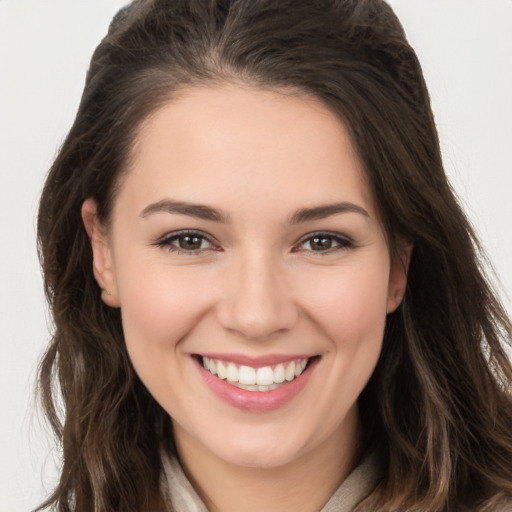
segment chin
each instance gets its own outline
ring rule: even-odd
[[[298,439],[291,438],[289,434],[285,437],[276,435],[273,435],[265,441],[265,436],[260,434],[256,439],[245,436],[232,436],[231,441],[228,446],[224,441],[222,451],[218,450],[218,445],[213,451],[215,455],[230,464],[238,467],[268,469],[282,467],[290,463],[299,458],[304,451],[305,447]]]

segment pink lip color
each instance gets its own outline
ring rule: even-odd
[[[205,370],[197,358],[192,358],[205,382],[215,395],[230,405],[242,410],[253,412],[263,412],[275,410],[282,406],[294,398],[305,386],[312,372],[318,361],[318,358],[313,359],[310,364],[302,374],[290,382],[283,383],[280,387],[274,390],[263,392],[243,390],[222,380]]]

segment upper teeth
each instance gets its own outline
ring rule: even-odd
[[[285,381],[291,381],[302,373],[308,362],[307,358],[279,364],[272,366],[267,366],[256,368],[244,365],[238,366],[232,362],[228,362],[203,356],[203,366],[214,375],[217,375],[219,378],[241,386],[257,386],[268,387],[283,383]],[[258,389],[262,391],[267,389]]]

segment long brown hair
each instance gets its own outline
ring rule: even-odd
[[[39,245],[47,295],[53,314],[56,331],[40,366],[40,390],[46,414],[63,448],[63,464],[59,485],[40,509],[52,506],[62,512],[154,511],[164,507],[159,485],[162,444],[173,450],[169,418],[146,390],[132,368],[124,344],[119,311],[105,306],[93,276],[91,248],[79,212],[85,198],[96,200],[100,220],[107,225],[121,174],[128,169],[131,151],[141,123],[179,90],[196,84],[234,82],[264,88],[291,88],[317,96],[347,125],[364,164],[392,250],[400,238],[414,243],[406,294],[401,307],[389,315],[380,362],[359,400],[367,443],[380,452],[384,477],[365,504],[372,511],[404,511],[493,510],[501,498],[512,496],[512,368],[504,347],[512,338],[512,326],[484,274],[480,245],[445,176],[429,97],[418,60],[391,8],[382,0],[136,0],[119,12],[92,58],[80,107],[73,125],[49,173],[41,199],[38,222]],[[57,409],[61,394],[65,411]]]

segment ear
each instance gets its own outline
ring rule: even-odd
[[[96,202],[92,199],[87,199],[82,206],[81,213],[84,225],[91,244],[93,256],[93,270],[94,276],[102,292],[101,297],[104,303],[111,307],[118,307],[120,306],[111,249],[107,235],[97,216],[97,207]]]
[[[387,312],[389,314],[396,310],[402,301],[406,290],[407,282],[407,277],[413,248],[412,244],[406,243],[405,242],[399,244],[391,262],[390,275],[388,289]]]

